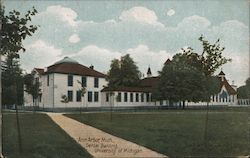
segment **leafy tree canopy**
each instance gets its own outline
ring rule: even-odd
[[[247,83],[245,85],[238,88],[237,89],[237,94],[239,99],[250,99],[250,78],[248,78],[245,83]]]
[[[36,77],[35,79],[35,74],[33,73],[29,74],[28,74],[24,76],[24,80],[25,90],[28,94],[32,95],[33,99],[33,103],[34,101],[34,100],[38,98],[41,92],[40,86],[41,84],[37,79]]]
[[[2,77],[3,99],[2,101],[4,105],[12,105],[16,104],[21,105],[23,104],[23,82],[22,71],[20,68],[19,61],[8,55],[5,61],[2,66],[3,68]]]
[[[21,15],[19,11],[14,10],[10,12],[7,16],[3,7],[0,7],[0,15],[2,26],[0,34],[1,41],[0,50],[1,55],[12,54],[13,54],[13,56],[17,58],[19,57],[17,54],[20,50],[25,51],[25,49],[23,46],[22,42],[27,36],[31,36],[37,29],[39,27],[28,23],[31,22],[31,17],[35,15],[38,11],[34,8],[34,6],[32,10],[27,12],[24,16]]]
[[[172,61],[169,63],[165,64],[160,74],[160,82],[158,87],[159,91],[158,97],[162,99],[168,99],[171,101],[191,101],[196,102],[201,101],[205,101],[209,102],[211,95],[218,93],[220,85],[219,81],[217,77],[213,76],[214,73],[220,66],[232,60],[226,58],[222,56],[222,53],[225,48],[221,48],[218,39],[213,45],[206,41],[202,35],[199,39],[202,43],[203,47],[203,51],[201,54],[195,53],[191,47],[186,50],[182,49],[184,53],[181,53],[174,55]]]
[[[109,82],[108,86],[110,87],[127,86],[136,86],[138,83],[140,79],[140,74],[141,74],[136,64],[131,57],[128,54],[121,57],[120,60],[116,59],[112,60],[110,67],[110,69],[107,76],[107,81]]]

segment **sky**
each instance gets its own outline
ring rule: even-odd
[[[32,18],[32,24],[40,26],[37,32],[31,37],[29,37],[23,42],[26,52],[22,53],[20,59],[21,67],[29,73],[33,68],[44,68],[67,56],[76,60],[80,63],[86,66],[94,65],[95,69],[105,73],[109,70],[111,61],[113,59],[129,53],[136,63],[142,73],[146,74],[149,65],[154,76],[158,75],[158,71],[162,69],[164,62],[175,54],[180,52],[181,48],[192,47],[199,55],[202,51],[202,46],[198,38],[202,35],[213,44],[219,37],[221,46],[225,47],[223,54],[224,56],[232,59],[232,62],[223,65],[222,69],[230,83],[234,82],[238,86],[243,85],[249,74],[249,0],[195,0],[138,0],[140,1],[124,0],[109,1],[101,0],[90,1],[84,0],[66,1],[58,0],[60,1],[48,0],[44,1],[34,0],[3,0],[7,12],[14,9],[20,11],[23,15],[34,6],[38,10],[38,14]],[[220,69],[215,73],[219,73]]]

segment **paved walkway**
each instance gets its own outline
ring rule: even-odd
[[[140,157],[147,158],[145,157],[156,158],[168,157],[151,150],[144,147],[112,135],[111,135],[93,127],[86,125],[75,120],[62,115],[63,114],[52,113],[48,113],[48,114],[52,119],[57,124],[76,141],[92,155],[95,157],[99,158],[103,157],[116,158],[124,157],[129,158],[136,157]]]

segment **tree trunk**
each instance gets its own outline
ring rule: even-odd
[[[18,138],[19,150],[20,153],[22,153],[22,141],[21,134],[20,125],[18,111],[17,105],[15,104],[16,119],[17,123]]]
[[[35,100],[33,96],[32,95],[33,105],[33,115],[35,112]]]
[[[17,126],[18,138],[19,152],[22,153],[22,141],[21,134],[20,125],[18,112],[17,101],[17,90],[16,79],[14,82],[14,88],[15,86],[14,90],[15,102],[15,106],[16,118]]]
[[[182,109],[185,109],[185,101],[181,101],[183,102]]]
[[[209,102],[207,102],[206,114],[205,125],[204,134],[204,138],[205,146],[207,155],[208,157],[208,151],[209,153],[208,146],[208,114],[209,106]]]
[[[3,118],[2,111],[2,66],[1,62],[2,64],[1,53],[0,56],[0,120],[1,118],[0,123],[0,156],[1,158],[5,157],[3,155],[3,141],[2,143],[3,139],[3,121],[1,120],[3,120],[2,116]],[[0,11],[2,8],[2,1],[0,0]],[[1,31],[2,22],[0,17],[0,23],[1,21],[0,25],[0,29]]]

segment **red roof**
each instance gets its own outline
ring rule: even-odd
[[[132,92],[152,92],[154,88],[156,88],[159,81],[159,77],[148,77],[150,78],[145,78],[141,80],[139,85],[137,86],[139,87],[119,87],[113,88],[113,89],[109,87],[104,87],[106,88],[102,89],[102,92],[111,91],[115,91]]]
[[[44,73],[44,69],[38,68],[34,68],[40,75]]]
[[[150,89],[142,87],[118,87],[114,88],[106,87],[102,89],[101,92],[117,91],[120,92],[118,91],[125,92],[150,92]]]
[[[219,85],[221,86],[220,89],[221,89],[224,85],[227,91],[230,95],[236,95],[237,93],[235,89],[229,84],[225,77],[224,78],[223,82],[220,77],[221,84]]]
[[[140,81],[140,86],[143,87],[156,87],[158,83],[160,78],[158,77],[147,77],[149,78],[145,78]]]
[[[172,61],[168,58],[165,62],[164,64],[167,65],[165,64],[170,64],[171,62]]]
[[[43,74],[58,73],[69,74],[73,74],[78,75],[85,76],[100,77],[105,78],[106,75],[97,71],[80,64],[76,63],[70,63],[64,62],[66,63],[61,63],[55,64],[51,66],[48,67],[46,72]]]

